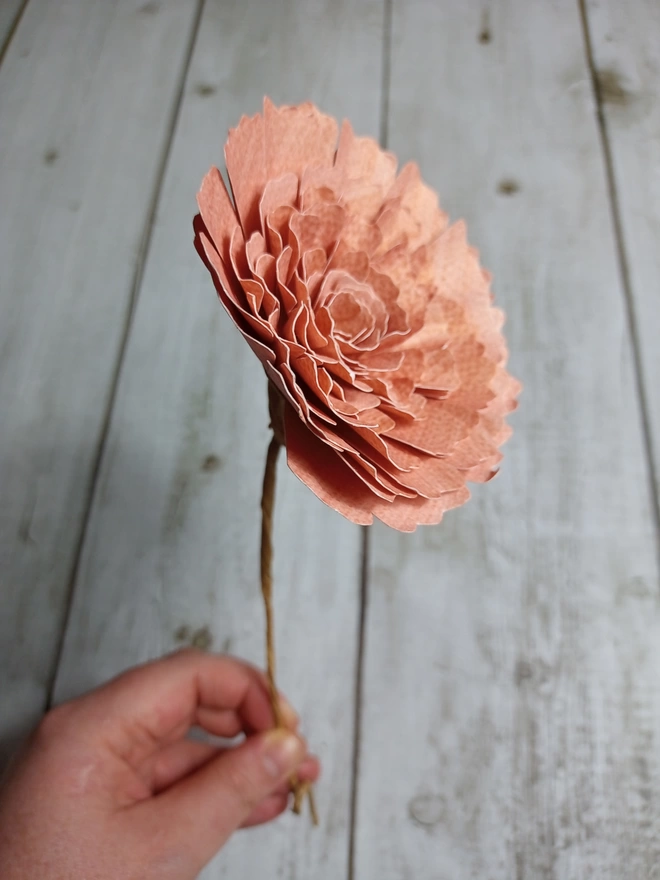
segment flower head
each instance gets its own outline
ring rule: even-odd
[[[504,416],[513,409],[521,385],[506,372],[507,347],[501,332],[503,313],[492,306],[489,275],[480,266],[476,251],[468,245],[464,223],[449,225],[433,191],[422,182],[416,164],[406,164],[397,175],[397,160],[370,138],[356,137],[347,121],[338,134],[336,121],[309,104],[277,108],[266,98],[263,113],[245,118],[231,131],[224,151],[233,202],[216,167],[206,175],[198,196],[199,214],[195,219],[195,244],[211,273],[221,302],[259,359],[284,403],[283,421],[289,468],[324,501],[356,523],[371,524],[374,516],[398,530],[413,531],[417,524],[439,523],[444,512],[468,500],[467,481],[485,482],[495,474],[502,444],[511,433]]]

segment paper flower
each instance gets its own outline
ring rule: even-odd
[[[277,108],[266,98],[263,113],[245,118],[231,131],[224,151],[233,202],[216,167],[205,178],[198,196],[200,214],[195,218],[196,246],[212,275],[219,297],[285,402],[283,423],[289,468],[322,500],[356,523],[370,524],[375,516],[396,529],[411,531],[419,524],[438,523],[445,512],[470,498],[465,482],[490,480],[501,457],[499,447],[511,433],[504,416],[515,408],[519,383],[506,372],[507,348],[501,332],[503,313],[492,306],[489,275],[480,267],[477,252],[468,245],[464,223],[449,225],[433,191],[422,182],[416,164],[406,164],[397,175],[395,157],[369,138],[355,136],[349,123],[343,122],[337,144],[338,124],[311,104]]]

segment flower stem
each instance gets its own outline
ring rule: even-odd
[[[266,648],[267,672],[271,703],[276,727],[283,727],[283,721],[276,683],[275,638],[274,627],[272,569],[272,528],[277,462],[281,444],[274,435],[269,444],[264,475],[261,504],[262,515],[260,568],[262,596],[264,601],[266,618]]]
[[[281,443],[275,433],[269,443],[264,474],[261,504],[262,517],[260,567],[262,596],[264,601],[266,620],[266,645],[267,675],[272,709],[276,727],[284,727],[283,718],[276,682],[275,640],[273,598],[272,561],[273,554],[272,539],[273,510],[275,497],[276,469]],[[295,774],[291,779],[291,787],[294,794],[294,802],[293,811],[299,815],[305,796],[309,800],[311,816],[314,826],[319,824],[313,792],[310,783],[302,783]]]

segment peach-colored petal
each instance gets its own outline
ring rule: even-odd
[[[296,107],[276,107],[266,97],[262,114],[242,118],[237,128],[231,130],[225,149],[225,158],[238,213],[246,237],[259,226],[259,203],[268,181],[292,172],[298,179],[307,165],[332,165],[337,137],[337,125],[335,119],[320,113],[310,102]]]
[[[437,498],[427,499],[421,497],[416,499],[398,498],[390,505],[377,499],[372,508],[374,515],[387,525],[400,531],[411,532],[415,531],[417,525],[434,525],[440,523],[445,512],[466,503],[470,497],[470,493],[466,486],[453,493],[448,493]]]
[[[206,264],[212,272],[220,299],[229,314],[242,330],[244,329],[256,338],[260,338],[265,342],[270,342],[275,338],[269,323],[254,312],[250,312],[244,303],[238,291],[242,292],[238,281],[229,274],[225,265],[204,232],[199,234],[200,245],[204,255]]]
[[[349,122],[345,119],[341,128],[335,163],[336,168],[349,180],[358,180],[362,182],[368,182],[380,188],[384,196],[393,184],[395,179],[397,162],[395,155],[383,151],[374,139],[367,137],[356,137]]]
[[[443,400],[429,400],[422,416],[412,421],[403,421],[387,436],[432,455],[448,454],[455,444],[469,433],[472,423],[477,424],[478,415],[467,412],[458,412]]]
[[[333,269],[342,270],[359,282],[365,282],[369,274],[369,257],[364,251],[350,251],[344,242],[340,242],[333,255],[328,265],[328,269]]]
[[[238,225],[238,220],[233,206],[219,170],[213,166],[205,177],[197,197],[198,204],[201,216],[210,238],[223,260],[228,261],[229,253],[229,247],[234,230]]]
[[[298,178],[295,173],[287,173],[281,177],[267,182],[260,200],[259,206],[260,210],[261,230],[265,234],[267,226],[267,219],[278,209],[284,206],[294,208],[296,203],[298,191]]]
[[[435,396],[431,392],[442,392],[444,396],[458,389],[461,383],[462,376],[457,367],[457,359],[449,348],[428,351],[425,354],[418,387],[431,396]]]
[[[369,525],[374,521],[370,510],[375,497],[367,486],[348,467],[337,454],[307,429],[296,415],[287,408],[285,419],[287,462],[291,470],[323,501],[357,524]]]
[[[447,216],[439,209],[437,194],[422,182],[418,166],[411,162],[404,166],[388,195],[389,199],[400,199],[400,209],[398,213],[400,227],[406,237],[411,250],[436,239],[447,226]]]

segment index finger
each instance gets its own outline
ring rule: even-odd
[[[268,690],[261,672],[247,663],[231,657],[208,654],[195,649],[186,649],[127,671],[71,704],[78,717],[79,732],[94,736],[100,734],[106,744],[117,753],[133,760],[145,757],[161,746],[182,737],[195,722],[199,711],[234,711],[246,729],[265,730],[275,725]]]

